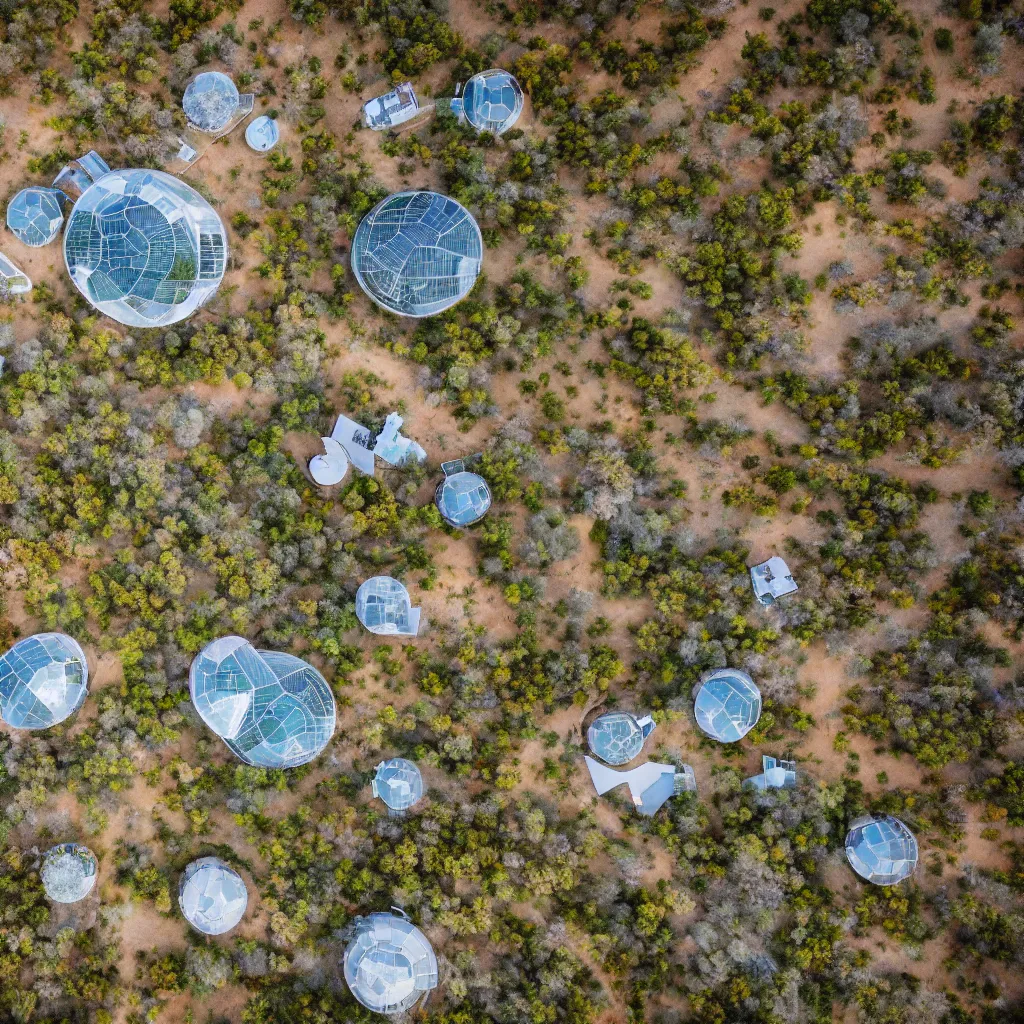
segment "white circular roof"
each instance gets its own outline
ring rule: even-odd
[[[435,954],[425,935],[406,918],[393,913],[376,913],[357,920],[354,935],[344,953],[344,972],[346,981],[354,997],[363,1005],[373,1011],[390,1014],[405,1012],[414,1006],[438,985],[438,968]]]
[[[224,275],[228,251],[226,231],[217,213],[199,193],[177,178],[159,171],[132,169],[108,172],[91,184],[77,200],[69,218],[63,241],[65,264],[75,286],[96,310],[125,325],[146,328],[167,326],[188,317],[215,294]]]
[[[204,857],[190,863],[184,871],[179,886],[179,905],[183,915],[190,924],[204,934],[213,935],[223,934],[236,926],[242,918],[247,907],[248,893],[242,877],[223,861],[215,857]]]
[[[88,666],[84,652],[76,640],[64,634],[43,632],[20,640],[0,658],[0,717],[11,727],[26,729],[44,729],[64,721],[84,703],[87,694]]]
[[[278,143],[280,136],[280,131],[275,120],[265,115],[261,115],[253,120],[246,128],[245,139],[250,148],[258,152],[265,152],[270,150]]]

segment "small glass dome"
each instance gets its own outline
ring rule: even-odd
[[[426,936],[405,917],[395,913],[375,913],[356,920],[353,935],[344,953],[344,976],[352,994],[363,1006],[378,1013],[395,1014],[410,1010],[438,985],[438,967],[435,954]]]
[[[356,592],[355,607],[357,616],[365,628],[373,633],[381,635],[417,635],[420,616],[420,608],[412,608],[409,593],[401,582],[389,576],[377,576],[363,582]]]
[[[275,120],[265,115],[261,115],[253,120],[246,128],[245,139],[250,148],[257,152],[266,152],[273,148],[278,143],[280,136],[280,130]]]
[[[24,244],[34,247],[43,246],[53,241],[59,233],[64,221],[63,210],[64,194],[53,188],[29,187],[18,192],[8,204],[6,216],[8,229]]]
[[[408,191],[392,195],[373,208],[361,221],[354,235],[351,252],[351,266],[359,284],[372,300],[394,313],[415,318],[438,314],[464,298],[472,288],[480,272],[483,254],[482,236],[474,217],[454,199],[429,191]]]
[[[404,758],[394,758],[377,764],[375,777],[371,785],[373,795],[382,800],[392,812],[404,812],[416,804],[422,797],[425,789],[421,773],[416,764]]]
[[[695,697],[695,713],[698,725],[707,734],[720,742],[731,743],[740,740],[755,726],[761,714],[761,693],[748,674],[736,669],[722,668],[709,673],[702,682]]]
[[[635,758],[642,750],[646,735],[638,720],[631,714],[619,711],[602,714],[590,724],[587,735],[588,744],[592,753],[610,765],[623,765]]]
[[[183,109],[190,123],[202,132],[209,133],[219,132],[231,121],[239,105],[239,92],[231,78],[222,72],[203,72],[195,77],[186,88],[182,102]]]
[[[245,638],[230,636],[217,639],[205,647],[191,664],[189,683],[193,703],[205,723],[223,740],[236,756],[248,764],[272,768],[290,768],[310,762],[322,752],[333,734],[335,723],[335,704],[332,691],[320,672],[303,660],[288,653],[257,651]]]
[[[228,250],[226,232],[218,214],[202,196],[183,181],[160,171],[136,169],[108,172],[89,185],[75,203],[63,239],[65,263],[74,285],[96,310],[124,325],[146,328],[168,326],[191,315],[216,293],[225,271]]]
[[[70,904],[84,899],[94,888],[98,873],[97,859],[88,847],[74,843],[66,843],[51,848],[45,855],[40,873],[44,889],[48,897],[55,902]]]
[[[474,524],[484,517],[491,505],[491,494],[485,479],[474,472],[462,471],[446,477],[437,487],[435,495],[435,503],[442,516],[449,525],[456,527],[464,527]]]
[[[247,888],[241,876],[222,860],[212,856],[198,859],[187,866],[180,879],[178,900],[182,914],[193,927],[206,935],[220,935],[233,929],[244,916],[248,900]]]
[[[463,96],[463,109],[467,120],[478,131],[486,131],[499,135],[511,128],[519,118],[524,106],[524,95],[516,78],[508,72],[500,69],[492,69],[473,76],[466,85]]]
[[[855,872],[863,879],[874,884],[886,886],[893,885],[909,877],[915,869],[918,859],[918,846],[915,836],[901,820],[890,815],[875,815],[862,817],[853,823],[846,837],[845,844],[847,858]]]
[[[88,667],[84,651],[75,639],[60,633],[42,633],[20,640],[0,658],[0,716],[10,727],[27,729],[44,729],[64,721],[82,705],[87,695]]]

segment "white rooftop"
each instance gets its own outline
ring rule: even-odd
[[[418,114],[420,107],[411,82],[405,82],[386,94],[369,100],[363,107],[363,118],[364,124],[374,130],[381,131],[407,122]]]
[[[762,755],[762,773],[749,778],[744,781],[743,786],[763,791],[770,789],[795,788],[797,780],[796,767],[796,761],[780,760],[768,755]]]
[[[686,764],[680,772],[674,765],[649,762],[627,771],[618,771],[602,764],[587,755],[585,761],[598,794],[602,795],[623,784],[627,785],[637,811],[648,816],[655,814],[668,799],[681,792],[696,792],[696,784],[692,768]]]
[[[786,562],[780,556],[773,556],[766,561],[750,568],[750,573],[755,595],[758,601],[766,606],[771,606],[779,597],[798,591],[798,586],[793,577]]]

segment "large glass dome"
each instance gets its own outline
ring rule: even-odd
[[[11,727],[27,729],[44,729],[64,721],[83,704],[87,694],[88,666],[84,652],[76,640],[63,634],[43,633],[20,640],[0,658],[0,717]]]
[[[492,69],[473,76],[467,84],[463,94],[463,108],[466,118],[475,129],[500,135],[512,127],[518,119],[524,107],[524,96],[518,81],[509,72],[499,69]]]
[[[45,855],[40,873],[45,892],[50,899],[59,903],[74,903],[86,897],[94,888],[98,873],[97,859],[88,847],[73,843],[66,843],[51,848]]]
[[[363,626],[372,633],[383,635],[417,635],[421,609],[412,607],[408,591],[400,581],[388,576],[377,576],[364,581],[357,590],[355,601],[356,614]]]
[[[183,95],[182,106],[188,120],[201,131],[208,133],[220,132],[232,119],[239,105],[239,92],[231,78],[222,72],[203,72],[195,77],[188,85]]]
[[[695,699],[695,714],[699,727],[711,737],[725,743],[735,742],[743,738],[758,721],[761,711],[761,694],[751,677],[744,672],[730,668],[723,668],[711,672],[702,682]]]
[[[222,221],[207,201],[187,184],[163,172],[142,169],[112,171],[98,178],[75,202],[64,237],[64,255],[68,271],[76,287],[98,311],[125,325],[139,327],[159,327],[173,324],[189,316],[215,293],[224,275],[227,253],[227,237]]]
[[[416,764],[404,758],[393,758],[376,765],[376,774],[371,786],[374,796],[380,798],[391,811],[401,813],[415,805],[424,795],[424,785],[421,773]]]
[[[862,878],[874,884],[886,886],[895,884],[909,877],[915,870],[918,858],[918,846],[915,836],[902,821],[890,815],[875,815],[862,817],[853,823],[846,837],[845,846],[847,857],[855,872]]]
[[[236,756],[248,764],[274,768],[290,768],[310,762],[322,752],[333,734],[335,723],[335,701],[329,685],[315,668],[292,654],[256,650],[245,638],[230,636],[213,641],[193,660],[188,681],[193,702],[204,722],[223,740]]]
[[[435,503],[445,521],[456,528],[471,525],[483,518],[491,504],[491,494],[488,486],[483,477],[468,471],[462,471],[446,477],[438,486],[435,493]]]
[[[356,920],[353,937],[346,948],[344,956],[344,976],[353,996],[364,1006],[379,1013],[394,1014],[410,1010],[438,984],[438,967],[436,957],[426,936],[403,916],[393,913],[376,913]]]
[[[229,931],[237,925],[245,913],[248,899],[247,889],[241,876],[222,860],[212,856],[198,859],[187,866],[181,878],[179,886],[179,906],[185,919],[199,931],[208,935],[219,935]]]
[[[25,244],[34,247],[43,246],[53,241],[59,233],[64,221],[63,210],[64,194],[53,188],[30,187],[17,192],[8,205],[6,215],[7,226],[18,239]]]
[[[473,216],[455,200],[431,191],[407,191],[388,197],[371,210],[359,224],[352,244],[351,261],[353,272],[364,291],[378,304],[400,315],[423,317],[439,313],[458,302],[471,290],[481,269],[483,250],[481,233]]]
[[[646,736],[640,724],[634,716],[626,712],[616,711],[602,714],[590,724],[587,735],[588,744],[592,753],[610,765],[623,765],[635,758],[642,750]]]

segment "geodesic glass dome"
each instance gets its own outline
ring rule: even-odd
[[[27,729],[44,729],[64,721],[81,706],[87,696],[88,668],[86,656],[77,641],[67,635],[56,633],[42,633],[20,640],[0,658],[0,717],[11,727]]]
[[[51,848],[45,855],[40,873],[45,892],[50,899],[59,903],[74,903],[86,897],[94,888],[98,873],[98,864],[95,855],[85,846],[74,843],[66,843]]]
[[[616,711],[602,714],[590,724],[587,735],[588,744],[593,754],[610,765],[623,765],[639,755],[644,745],[645,735],[643,730],[635,717],[627,712]]]
[[[918,846],[915,836],[902,821],[890,815],[873,815],[859,819],[853,823],[846,837],[845,844],[847,858],[855,872],[862,878],[874,884],[886,886],[895,884],[909,877],[915,870],[918,858]]]
[[[394,1014],[410,1010],[438,984],[438,967],[436,957],[426,936],[406,918],[394,913],[375,913],[356,921],[353,937],[346,948],[344,956],[344,976],[353,996],[364,1006],[379,1013]]]
[[[223,740],[236,756],[248,764],[273,768],[290,768],[309,762],[321,753],[333,734],[335,723],[335,701],[329,685],[314,667],[292,654],[256,650],[245,638],[230,636],[213,641],[194,659],[188,680],[193,703],[205,723]]]
[[[417,635],[421,609],[413,609],[408,591],[400,581],[388,576],[377,576],[363,582],[356,592],[355,609],[360,622],[372,633],[383,635]]]
[[[182,106],[185,114],[191,124],[201,131],[208,133],[217,133],[230,122],[239,105],[239,92],[231,78],[222,72],[203,72],[196,76],[188,85],[183,95]]]
[[[228,249],[226,232],[218,215],[199,193],[175,177],[160,171],[138,170],[110,171],[91,184],[76,201],[63,238],[66,267],[76,287],[98,311],[127,326],[158,327],[176,323],[194,312],[215,293],[224,275]]]
[[[722,668],[710,673],[701,684],[695,699],[695,714],[699,727],[711,737],[725,743],[735,742],[743,738],[758,721],[761,711],[761,696],[758,688],[746,673],[732,668]]]
[[[237,925],[245,913],[248,899],[247,889],[241,876],[222,860],[212,856],[198,859],[187,866],[180,879],[178,899],[182,914],[193,927],[206,935],[219,935],[229,931]]]
[[[392,812],[404,812],[416,804],[422,797],[425,789],[421,773],[416,764],[404,758],[393,758],[377,765],[376,774],[371,787],[374,796],[380,798]]]
[[[392,195],[373,208],[360,222],[352,243],[351,265],[359,284],[375,302],[397,314],[414,317],[436,315],[458,302],[471,290],[481,269],[483,250],[481,233],[473,216],[455,200],[431,191],[408,191]]]
[[[491,504],[491,493],[485,480],[477,474],[467,471],[463,471],[446,477],[438,486],[435,493],[435,503],[443,518],[452,526],[459,527],[471,525],[483,518]]]
[[[30,187],[17,192],[8,205],[6,215],[7,226],[20,241],[29,246],[38,247],[48,244],[56,238],[64,221],[63,210],[64,194],[57,190],[39,187]]]
[[[524,107],[524,96],[518,81],[509,72],[499,69],[492,69],[473,76],[467,84],[463,94],[463,108],[466,118],[475,129],[500,135],[512,127],[518,119]]]

